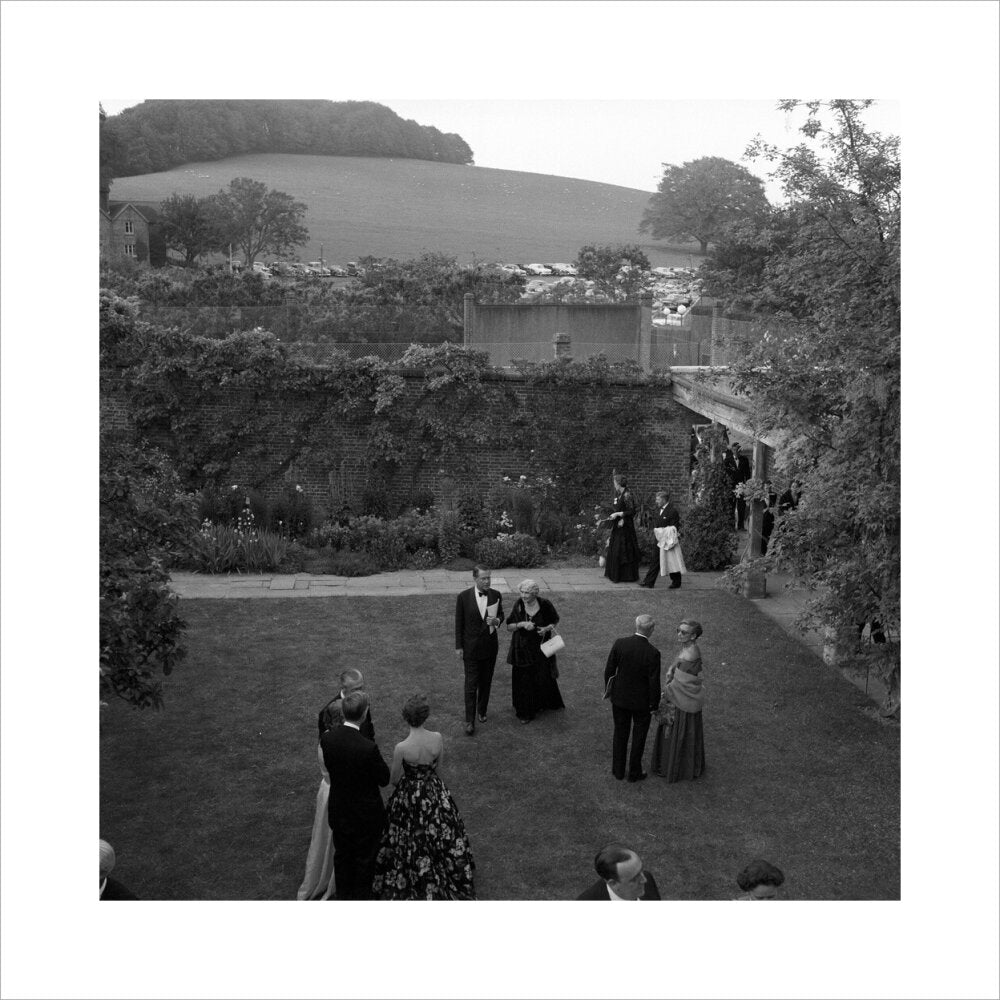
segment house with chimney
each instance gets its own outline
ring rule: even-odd
[[[162,244],[162,237],[158,231],[159,207],[156,202],[142,202],[112,201],[105,197],[101,202],[99,238],[101,260],[128,258],[140,263],[159,265],[165,262],[165,249]]]

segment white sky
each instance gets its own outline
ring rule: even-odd
[[[798,130],[805,113],[787,115],[775,109],[777,100],[707,99],[667,100],[522,99],[518,100],[403,100],[373,95],[369,98],[386,105],[402,117],[461,135],[473,150],[476,166],[559,175],[654,191],[663,172],[662,163],[680,164],[703,156],[720,156],[742,164],[766,181],[767,164],[743,160],[746,145],[758,134],[782,148],[804,141]],[[899,102],[891,100],[875,104],[865,116],[871,127],[884,132],[900,133]],[[103,100],[104,108],[111,115],[140,100]],[[777,186],[769,183],[767,189],[772,202],[778,198]],[[338,100],[343,98],[326,94],[325,99]]]
[[[997,242],[998,4],[974,2],[474,2],[11,2],[0,4],[2,172],[2,478],[2,816],[3,995],[34,997],[512,996],[988,997],[997,997],[998,871],[997,471]],[[482,165],[580,176],[652,190],[663,162],[713,152],[737,160],[758,119],[727,122],[703,111],[690,128],[665,118],[639,129],[640,101],[761,100],[766,110],[777,96],[870,96],[899,101],[904,167],[903,625],[907,696],[903,732],[903,898],[899,903],[787,903],[761,913],[718,903],[664,903],[659,911],[604,914],[563,903],[439,907],[417,925],[392,907],[304,908],[288,903],[174,903],[110,910],[93,902],[93,841],[98,836],[97,609],[97,127],[97,100],[136,93],[150,97],[320,97],[384,101],[514,99],[626,100],[631,106],[626,134],[596,118],[562,142],[535,142],[531,158],[518,148],[518,130],[489,124],[498,148],[471,123],[408,111],[410,117],[465,136]],[[180,829],[174,864],[197,864]],[[941,687],[943,671],[959,680],[958,692]],[[679,145],[681,132],[700,140],[689,150]],[[58,215],[39,206],[55,197]]]

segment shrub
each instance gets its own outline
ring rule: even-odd
[[[411,495],[405,508],[415,510],[419,513],[426,514],[434,506],[435,500],[434,494],[431,490],[425,489],[420,489],[414,491]]]
[[[491,567],[511,566],[518,567],[528,567],[541,565],[543,561],[543,553],[537,540],[533,536],[516,533],[489,539],[482,539],[475,547],[475,561]]]
[[[410,559],[410,566],[415,569],[421,570],[435,568],[439,562],[438,552],[430,548],[421,548],[416,551]]]
[[[312,528],[313,520],[313,511],[311,501],[300,485],[296,484],[294,487],[286,486],[270,507],[268,525],[269,529],[296,539],[306,537]]]
[[[306,571],[307,551],[301,543],[294,541],[289,541],[285,556],[278,568],[283,573],[300,573]]]
[[[447,564],[458,558],[461,553],[461,535],[459,517],[456,511],[443,511],[440,516],[438,543],[438,548],[442,562]]]
[[[554,547],[561,543],[565,536],[564,529],[564,519],[559,515],[549,510],[540,514],[538,521],[538,533],[541,540],[547,546]]]
[[[348,550],[335,552],[329,562],[328,572],[333,575],[352,577],[371,575],[372,569],[368,558],[365,554]]]
[[[304,539],[304,543],[307,547],[315,549],[331,548],[337,550],[348,547],[348,542],[351,534],[349,526],[328,521],[317,528],[313,528]]]
[[[713,571],[725,568],[730,563],[735,543],[733,524],[734,495],[732,485],[726,473],[721,457],[713,461],[707,444],[699,448],[694,478],[694,502],[686,517],[682,537],[682,547],[686,566],[693,571]],[[717,452],[721,455],[721,446],[717,446]]]
[[[392,570],[401,568],[407,565],[409,557],[403,538],[392,529],[391,522],[386,529],[370,538],[366,547],[372,566],[380,570]]]
[[[387,484],[383,476],[373,475],[368,480],[362,495],[361,505],[363,515],[384,518],[390,517],[390,508]]]
[[[264,530],[247,532],[237,527],[205,523],[194,537],[190,549],[190,563],[197,571],[209,573],[244,572],[268,572],[277,570],[288,554],[289,541],[275,533]]]
[[[464,489],[460,495],[457,504],[458,515],[463,531],[476,537],[480,538],[487,534],[492,534],[492,527],[489,514],[484,505],[482,494],[470,489]]]

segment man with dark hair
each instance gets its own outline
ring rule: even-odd
[[[321,744],[325,765],[330,776],[329,819],[334,845],[334,868],[337,899],[371,899],[375,859],[386,816],[380,789],[389,784],[389,769],[376,744],[361,734],[360,729],[369,707],[369,697],[364,691],[355,690],[346,694],[341,705],[344,722],[323,734]]]
[[[605,689],[614,677],[610,693],[614,726],[612,771],[616,780],[625,778],[626,757],[631,729],[631,751],[628,761],[628,781],[633,782],[640,781],[649,776],[642,769],[642,757],[653,711],[658,708],[661,694],[660,683],[661,655],[648,639],[654,628],[654,620],[649,614],[636,617],[636,630],[634,635],[616,640],[607,660],[604,676]]]
[[[362,672],[356,668],[346,668],[339,676],[340,691],[337,696],[321,709],[318,718],[318,726],[320,739],[330,724],[339,725],[343,720],[341,708],[343,699],[347,693],[358,690],[364,690],[365,684]],[[375,737],[375,731],[369,710],[361,724],[360,731],[362,735],[373,741]]]
[[[455,618],[455,638],[456,656],[463,660],[464,669],[465,733],[474,735],[476,713],[481,723],[486,723],[488,704],[498,649],[497,628],[503,621],[504,616],[501,593],[490,588],[491,574],[488,567],[478,565],[473,568],[474,585],[457,596]]]
[[[612,901],[657,901],[661,899],[656,883],[651,873],[643,869],[641,860],[635,852],[619,844],[608,844],[595,856],[594,867],[600,878],[594,885],[578,896],[577,900]]]

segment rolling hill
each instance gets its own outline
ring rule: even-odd
[[[306,203],[310,242],[299,251],[300,260],[319,259],[321,243],[325,261],[339,264],[366,254],[407,259],[426,251],[450,253],[462,263],[487,260],[516,261],[572,261],[580,247],[588,243],[639,243],[638,224],[651,192],[583,180],[547,175],[408,159],[350,157],[267,153],[185,165],[169,171],[115,179],[110,193],[113,200],[161,201],[174,192],[199,196],[215,193],[237,176],[251,176]],[[698,264],[696,249],[642,243],[653,266]]]

